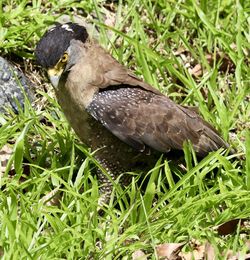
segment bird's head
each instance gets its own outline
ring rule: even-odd
[[[75,23],[70,23],[63,24],[56,24],[56,26],[47,31],[43,36],[38,43],[35,51],[35,55],[38,63],[42,66],[47,69],[48,75],[53,86],[57,88],[61,77],[64,73],[70,70],[70,68],[76,64],[79,57],[79,52],[78,45],[87,41],[88,35],[86,28]]]

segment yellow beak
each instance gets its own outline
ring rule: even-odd
[[[47,72],[51,82],[54,88],[57,88],[58,86],[59,80],[61,75],[63,71],[62,67],[61,69],[53,68],[49,68]]]

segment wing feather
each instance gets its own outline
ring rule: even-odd
[[[168,152],[172,149],[182,150],[184,141],[190,140],[193,144],[195,150],[199,155],[203,156],[209,152],[224,147],[229,147],[212,127],[208,124],[198,115],[193,111],[189,110],[178,105],[165,96],[160,95],[138,88],[132,88],[125,85],[115,89],[107,89],[96,94],[88,108],[89,113],[95,117],[96,119],[104,124],[106,128],[123,141],[138,150],[143,151],[146,146],[150,147],[161,152]]]

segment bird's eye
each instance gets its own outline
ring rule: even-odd
[[[67,62],[68,58],[68,54],[66,53],[65,52],[61,59],[61,63],[62,61],[63,63]]]

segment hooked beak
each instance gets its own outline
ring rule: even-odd
[[[63,71],[64,70],[57,70],[54,68],[50,68],[52,69],[48,69],[48,75],[52,84],[55,89],[57,89],[61,75]]]

